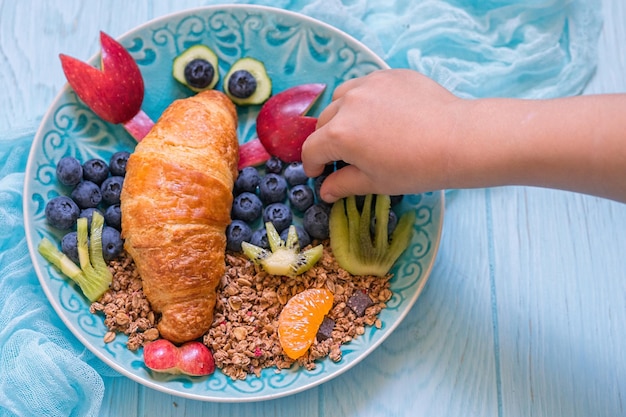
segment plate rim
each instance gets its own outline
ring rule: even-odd
[[[439,219],[436,231],[436,237],[432,241],[432,259],[423,271],[412,297],[406,300],[409,305],[389,327],[385,335],[368,346],[364,353],[335,371],[323,377],[299,387],[275,393],[262,395],[252,393],[244,397],[219,397],[186,392],[158,384],[151,380],[132,372],[106,356],[77,329],[74,322],[67,316],[48,286],[43,280],[49,274],[41,269],[38,251],[31,236],[35,231],[26,219],[33,214],[30,208],[31,185],[26,176],[24,180],[22,203],[25,234],[30,258],[40,286],[53,309],[66,327],[75,338],[97,358],[120,374],[142,385],[163,393],[194,400],[227,403],[239,403],[265,401],[293,395],[316,387],[345,373],[366,358],[385,341],[404,320],[421,294],[430,276],[438,254],[442,237],[445,209],[445,194],[443,190],[433,191],[433,195],[438,193]],[[121,42],[136,32],[169,20],[216,11],[240,9],[245,10],[256,10],[279,15],[285,15],[298,20],[305,20],[351,41],[376,58],[382,69],[390,68],[388,64],[370,48],[354,37],[338,28],[315,18],[301,13],[270,6],[246,4],[225,4],[219,5],[200,6],[165,14],[151,19],[126,31],[120,35],[113,38]],[[35,144],[40,144],[45,122],[49,118],[50,112],[71,89],[68,82],[65,82],[47,108],[35,133],[28,155],[25,174],[33,171],[35,148]],[[98,51],[85,62],[94,62],[102,52]]]

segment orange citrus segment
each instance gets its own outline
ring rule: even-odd
[[[333,295],[328,289],[307,289],[295,295],[288,301],[279,315],[278,324],[278,335],[280,343],[287,356],[293,359],[296,359],[304,355],[314,341],[320,326],[325,316],[330,310],[333,304]]]

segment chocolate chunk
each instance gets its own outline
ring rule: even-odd
[[[317,333],[316,337],[319,342],[323,341],[332,337],[332,332],[335,325],[335,321],[329,317],[325,317]]]
[[[369,307],[374,304],[370,297],[366,293],[362,291],[357,291],[347,300],[347,304],[358,317],[362,317],[365,313],[365,310]]]

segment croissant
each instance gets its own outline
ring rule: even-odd
[[[233,185],[237,175],[238,151],[237,128],[237,114],[233,104],[222,92],[210,90],[191,97],[174,101],[163,113],[147,136],[138,144],[128,160],[126,174],[121,196],[122,228],[125,248],[134,261],[142,280],[144,292],[154,311],[161,313],[158,329],[161,336],[175,343],[180,343],[201,337],[211,327],[216,299],[216,288],[225,271],[226,228],[230,221]]]

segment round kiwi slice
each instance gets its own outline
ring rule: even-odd
[[[272,91],[272,83],[270,78],[267,73],[265,66],[262,61],[249,57],[245,57],[236,61],[232,66],[224,78],[224,91],[229,98],[236,104],[241,105],[252,105],[261,104],[267,100],[270,96]]]
[[[172,74],[175,79],[195,92],[198,92],[214,88],[219,81],[218,58],[212,49],[205,45],[197,44],[187,49],[176,57],[173,62]]]

